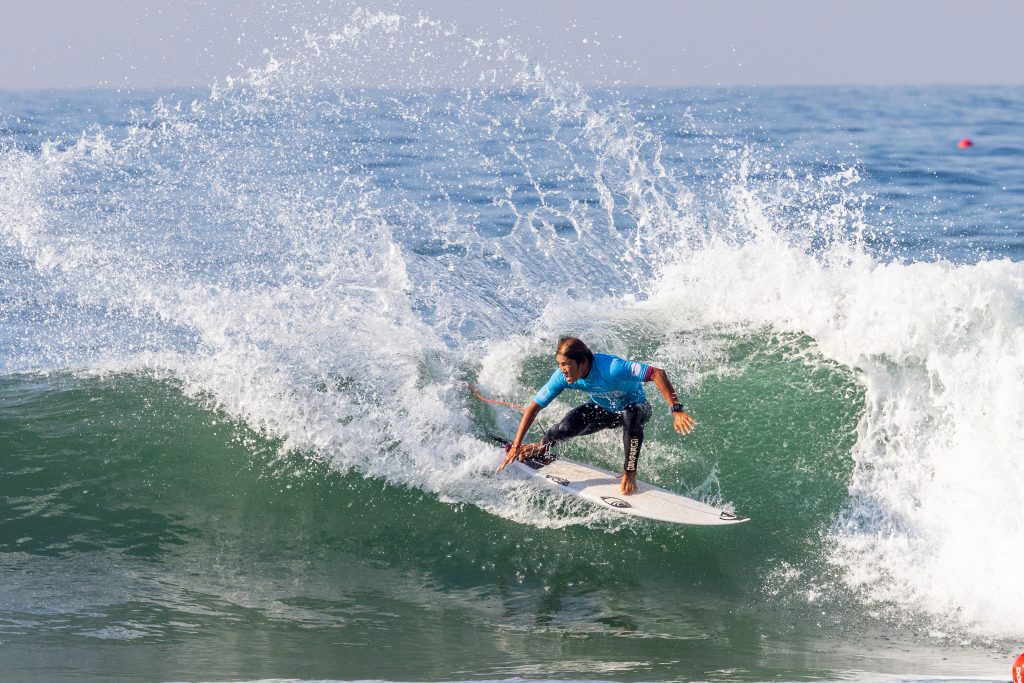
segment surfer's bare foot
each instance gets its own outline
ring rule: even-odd
[[[530,458],[534,453],[536,449],[536,444],[532,443],[528,443],[520,446],[517,452],[517,457],[522,460]]]
[[[635,493],[637,489],[636,474],[635,472],[624,472],[621,481],[621,493],[624,495],[629,495]]]

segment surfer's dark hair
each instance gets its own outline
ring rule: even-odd
[[[577,338],[569,336],[559,338],[556,355],[561,355],[578,363],[587,362],[593,365],[594,355],[584,342]]]

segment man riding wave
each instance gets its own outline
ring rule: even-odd
[[[544,455],[556,444],[574,437],[593,433],[601,430],[622,427],[623,433],[624,460],[620,491],[627,496],[637,491],[636,472],[644,436],[643,428],[653,412],[643,388],[644,382],[652,381],[670,406],[675,431],[685,435],[692,431],[696,423],[679,403],[675,391],[664,370],[642,363],[629,361],[610,354],[595,354],[577,337],[565,337],[559,340],[555,356],[558,368],[526,407],[515,437],[508,449],[505,461],[497,468],[499,472],[515,459],[523,460]],[[522,442],[540,411],[565,389],[581,390],[589,393],[590,401],[570,410],[561,421],[546,431],[539,442],[523,445]]]

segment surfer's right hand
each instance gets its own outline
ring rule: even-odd
[[[501,472],[508,464],[517,458],[521,461],[534,456],[537,452],[542,447],[540,443],[534,443],[517,445],[513,443],[506,446],[506,456],[504,462],[497,468],[496,472]]]
[[[506,448],[506,456],[502,464],[497,468],[496,472],[501,472],[510,463],[515,459],[520,456],[520,452],[521,446],[513,443],[508,445]]]

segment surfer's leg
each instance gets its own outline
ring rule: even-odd
[[[570,410],[562,420],[547,430],[541,442],[546,449],[556,444],[577,436],[588,435],[600,430],[621,426],[622,420],[619,414],[604,409],[593,403],[587,403]]]
[[[644,436],[644,426],[652,415],[651,403],[645,402],[628,406],[621,414],[621,423],[623,427],[624,462],[624,472],[635,474],[637,467]]]

